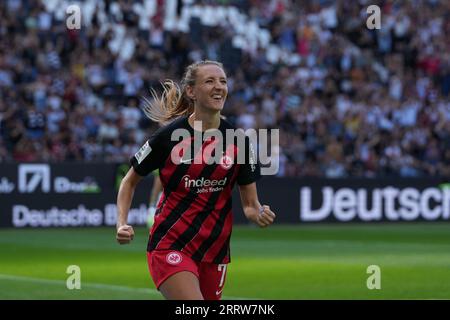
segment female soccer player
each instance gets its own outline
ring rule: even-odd
[[[226,76],[222,64],[214,61],[201,61],[188,66],[181,83],[181,89],[171,81],[166,81],[163,94],[159,98],[153,91],[154,101],[145,108],[148,118],[161,123],[171,122],[155,132],[130,161],[132,166],[122,181],[119,189],[117,201],[118,210],[117,241],[121,244],[129,243],[134,237],[133,228],[127,224],[127,218],[134,191],[141,178],[158,168],[163,188],[163,194],[158,204],[154,223],[150,231],[147,252],[149,271],[156,286],[166,299],[219,300],[222,294],[227,266],[230,261],[230,240],[232,225],[232,191],[234,184],[238,184],[244,213],[247,218],[261,227],[265,227],[273,223],[275,215],[267,205],[262,206],[259,201],[255,182],[259,176],[259,168],[248,138],[244,136],[244,146],[235,139],[220,139],[207,133],[221,134],[225,138],[227,129],[235,129],[220,116],[228,93]],[[191,134],[186,138],[173,133],[181,131]],[[195,141],[195,135],[201,136],[200,149]],[[243,154],[245,161],[239,161],[239,154]],[[209,161],[214,157],[219,161]]]

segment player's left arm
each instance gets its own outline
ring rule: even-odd
[[[276,216],[274,212],[270,208],[268,205],[261,205],[258,199],[257,191],[255,182],[249,184],[243,185],[239,185],[239,189],[241,200],[242,205],[244,213],[247,219],[255,223],[261,227],[266,227],[273,223]]]

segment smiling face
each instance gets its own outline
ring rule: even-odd
[[[187,86],[187,94],[194,100],[195,108],[200,108],[203,110],[216,111],[220,112],[223,108],[228,92],[226,75],[223,69],[216,65],[212,64],[199,66],[196,73],[195,86]]]

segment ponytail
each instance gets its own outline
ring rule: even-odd
[[[193,101],[187,96],[186,92],[182,92],[177,84],[171,80],[167,80],[162,84],[163,88],[163,92],[160,98],[154,89],[151,89],[152,101],[149,101],[146,97],[144,103],[143,110],[146,116],[153,121],[163,124],[177,117],[190,115],[194,109]]]

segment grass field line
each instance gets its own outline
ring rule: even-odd
[[[89,287],[93,288],[110,290],[131,292],[136,293],[151,294],[156,295],[160,295],[159,291],[155,289],[147,288],[137,288],[124,286],[105,284],[86,282],[81,282],[81,287]],[[66,280],[60,280],[40,278],[29,277],[21,276],[6,274],[0,274],[0,280],[7,280],[27,282],[35,283],[39,283],[51,285],[59,285],[66,286]]]
[[[81,288],[85,287],[89,287],[99,289],[128,292],[137,293],[157,295],[160,296],[160,292],[156,289],[146,288],[139,288],[123,286],[106,284],[86,282],[81,282]],[[66,281],[62,280],[39,278],[20,276],[8,274],[0,274],[0,280],[7,280],[27,282],[54,285],[66,286]],[[223,296],[224,299],[237,300],[249,300],[252,298],[226,296]]]

